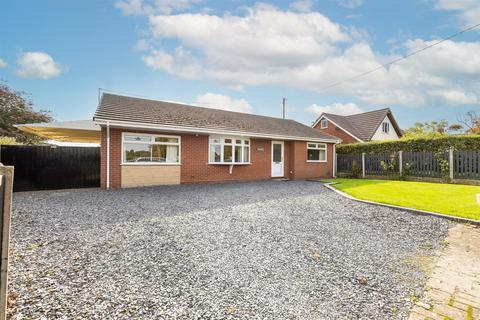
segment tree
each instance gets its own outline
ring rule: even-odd
[[[33,110],[33,103],[26,97],[26,93],[13,90],[4,84],[0,84],[0,136],[11,137],[20,143],[31,144],[35,144],[43,141],[40,137],[20,131],[13,125],[18,124],[34,123],[49,122],[53,120],[48,111],[37,111]]]
[[[472,111],[470,111],[466,113],[466,114],[459,117],[458,121],[466,127],[468,133],[476,134],[480,134],[480,115],[476,113],[478,112]]]
[[[447,133],[448,126],[448,122],[446,120],[442,120],[438,122],[437,121],[425,122],[415,122],[414,126],[404,131],[404,137],[406,138],[429,137],[433,138],[434,137],[438,137],[443,135]]]
[[[462,130],[463,130],[463,126],[460,124],[453,124],[448,127],[448,131],[453,133],[454,132],[456,133]]]

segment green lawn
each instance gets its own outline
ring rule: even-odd
[[[477,202],[476,197],[480,192],[480,186],[474,186],[447,184],[404,181],[378,180],[348,179],[332,179],[327,181],[339,182],[334,187],[348,194],[360,199],[412,208],[468,218],[480,220],[480,206]]]

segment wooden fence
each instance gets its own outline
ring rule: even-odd
[[[14,191],[28,191],[79,188],[100,187],[100,147],[63,147],[41,146],[7,145],[0,145],[0,164],[15,166],[15,178]]]
[[[477,151],[455,151],[453,156],[454,160],[453,166],[454,170],[454,179],[461,179],[480,180],[480,151],[476,150]]]
[[[0,221],[1,225],[0,232],[0,238],[1,242],[0,247],[1,264],[0,279],[0,319],[4,320],[6,317],[8,274],[8,261],[9,249],[10,227],[10,222],[12,202],[13,182],[13,167],[5,167],[0,164]]]
[[[337,154],[337,172],[339,176],[347,176],[345,175],[377,176],[402,175],[407,177],[430,178],[435,179],[448,178],[451,180],[480,180],[480,150],[454,150],[452,149],[444,153],[424,152],[401,152],[364,154]],[[360,174],[353,172],[356,162],[361,170]]]

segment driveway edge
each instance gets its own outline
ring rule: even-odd
[[[480,221],[472,219],[448,215],[436,212],[421,210],[405,207],[394,205],[376,202],[368,200],[364,200],[356,198],[344,192],[339,190],[332,186],[338,182],[323,182],[326,188],[342,196],[355,201],[378,206],[388,207],[393,209],[402,210],[417,214],[424,215],[434,216],[450,220],[461,223],[466,223],[475,225],[480,226]],[[322,182],[322,181],[317,180],[318,182]]]

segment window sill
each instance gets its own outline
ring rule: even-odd
[[[124,166],[179,166],[182,164],[180,163],[151,163],[147,162],[141,163],[143,162],[139,162],[137,163],[122,163],[119,165]]]
[[[208,165],[251,165],[250,161],[249,163],[240,163],[218,162],[209,162]]]
[[[325,160],[308,160],[305,162],[310,163],[326,163],[329,161]]]

